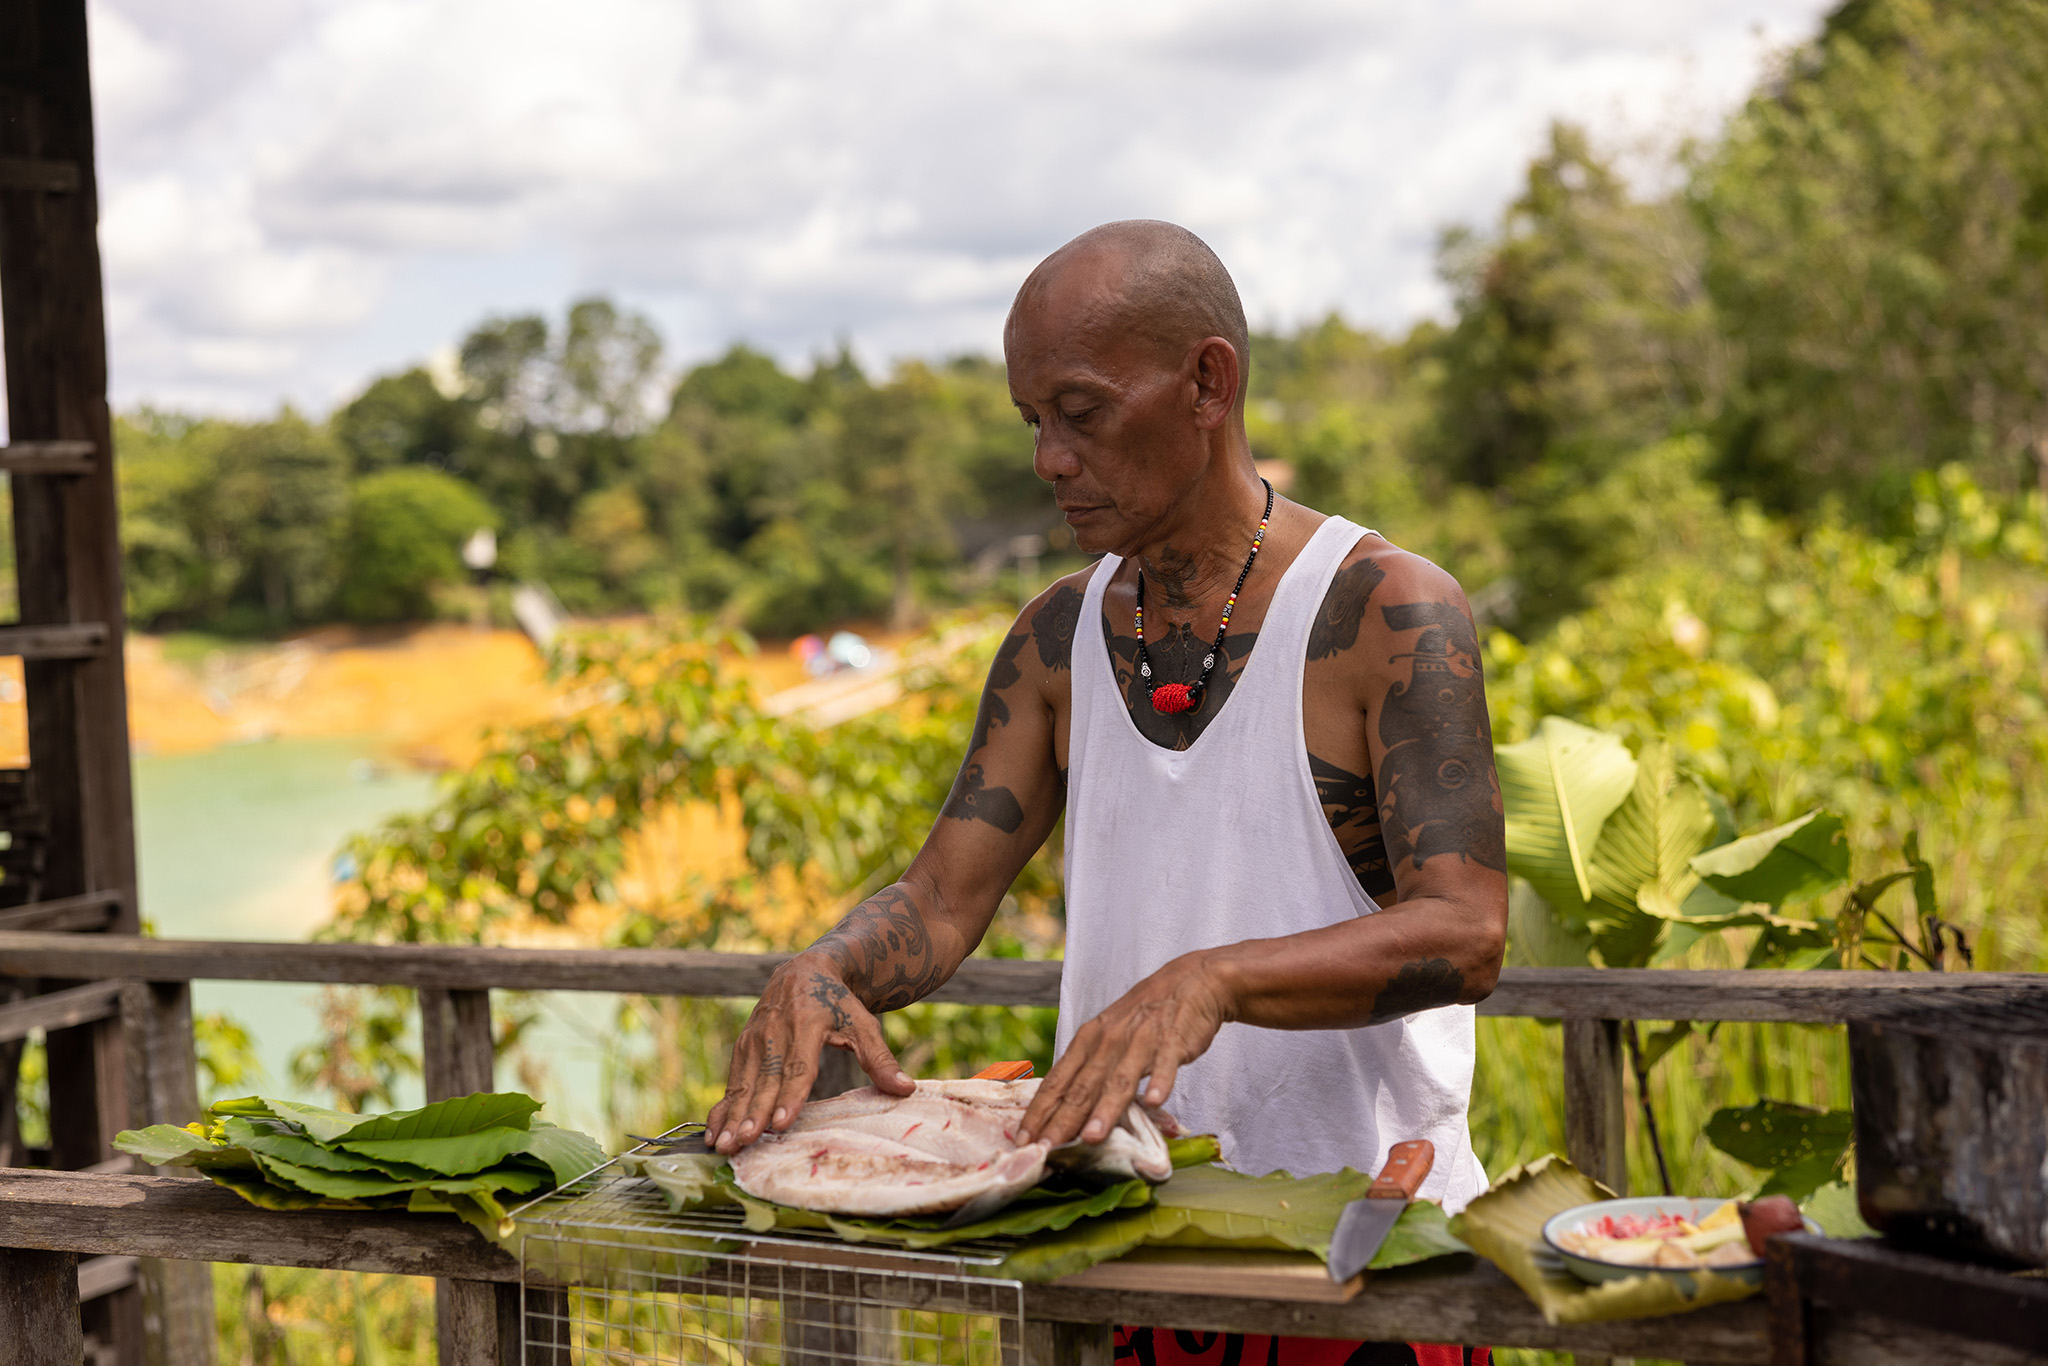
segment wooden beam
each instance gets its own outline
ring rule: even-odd
[[[0,1043],[25,1038],[33,1030],[56,1031],[116,1017],[120,1013],[121,982],[102,981],[22,999],[0,1006]]]
[[[140,1260],[132,1256],[104,1256],[84,1259],[78,1263],[77,1276],[79,1298],[83,1301],[99,1298],[134,1285],[138,1281]]]
[[[0,1346],[6,1347],[9,1366],[79,1366],[84,1352],[76,1256],[68,1252],[24,1250],[0,1247]]]
[[[107,628],[103,623],[85,622],[72,624],[0,627],[0,656],[16,656],[26,660],[47,661],[93,659],[105,654],[109,636]]]
[[[1618,1020],[1567,1020],[1564,1025],[1564,1090],[1567,1157],[1579,1170],[1623,1197],[1628,1193],[1625,1139],[1623,1061]]]
[[[564,990],[707,997],[757,996],[773,969],[789,956],[666,950],[539,949],[428,945],[383,945],[175,940],[0,931],[0,976],[273,981],[424,987],[451,990]],[[1997,1003],[2048,998],[2048,974],[1717,971],[1507,968],[1495,993],[1479,1006],[1480,1014],[1571,1019],[1711,1020],[1839,1023],[1901,998]],[[972,958],[928,999],[937,1002],[1051,1007],[1059,1003],[1060,962]]]
[[[89,931],[104,930],[118,917],[121,906],[120,894],[112,892],[98,892],[51,901],[44,901],[0,911],[0,931]]]
[[[29,441],[0,445],[0,471],[12,475],[87,475],[93,472],[96,448],[90,441]]]
[[[428,987],[417,991],[422,1026],[424,1091],[429,1102],[493,1089],[495,1059],[488,990],[456,990]],[[437,1360],[445,1366],[499,1366],[505,1344],[500,1341],[500,1310],[498,1288],[491,1283],[442,1277],[435,1281]]]
[[[215,1260],[413,1275],[449,1274],[508,1286],[520,1283],[520,1264],[453,1217],[324,1210],[279,1212],[259,1209],[206,1182],[146,1176],[84,1178],[64,1173],[0,1170],[0,1245],[99,1255],[160,1255],[172,1249]],[[1459,1341],[1650,1356],[1670,1349],[1672,1320],[1551,1326],[1514,1283],[1482,1261],[1454,1258],[1375,1276],[1370,1291],[1340,1305],[1189,1295],[1151,1294],[1045,1285],[1025,1287],[1027,1316],[1078,1325],[1132,1322],[1187,1328],[1361,1339]],[[1683,1320],[1686,1359],[1693,1362],[1766,1362],[1763,1304],[1755,1300],[1698,1311]]]
[[[26,191],[48,193],[76,193],[82,184],[80,166],[74,161],[29,157],[0,155],[0,190]]]

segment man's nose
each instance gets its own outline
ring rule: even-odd
[[[1047,482],[1054,482],[1060,478],[1078,476],[1082,470],[1081,463],[1068,438],[1052,424],[1042,422],[1035,428],[1033,468],[1037,477]]]

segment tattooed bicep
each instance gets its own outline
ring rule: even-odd
[[[1505,872],[1504,828],[1483,684],[1479,645],[1472,622],[1460,605],[1452,601],[1422,600],[1386,605],[1380,611],[1392,649],[1387,662],[1391,680],[1379,705],[1376,728],[1381,750],[1378,780],[1382,829],[1393,867],[1420,867],[1431,857],[1446,853]]]

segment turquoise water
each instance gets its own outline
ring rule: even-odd
[[[334,856],[346,838],[395,813],[423,808],[433,799],[432,777],[381,763],[375,739],[288,739],[225,747],[193,755],[138,757],[134,763],[141,911],[159,937],[246,940],[304,940],[332,913]],[[599,1065],[614,1002],[610,997],[560,992],[541,999],[543,1014],[524,1051],[545,1069],[531,1087],[550,1102],[548,1117],[594,1131]],[[226,1013],[250,1033],[263,1074],[252,1088],[268,1094],[330,1101],[291,1083],[292,1053],[319,1038],[320,987],[271,983],[199,982],[194,985],[194,1011]],[[500,1086],[524,1086],[518,1075],[500,1075]],[[418,1103],[415,1085],[405,1088],[400,1103]]]

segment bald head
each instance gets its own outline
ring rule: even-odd
[[[1237,352],[1239,382],[1237,405],[1241,408],[1250,366],[1248,325],[1239,295],[1225,265],[1198,236],[1177,225],[1157,220],[1127,220],[1101,225],[1075,238],[1041,262],[1021,287],[1011,310],[1009,328],[1014,329],[1020,313],[1057,307],[1078,328],[1099,338],[1141,339],[1169,365],[1178,366],[1191,349],[1208,337],[1221,337]]]

